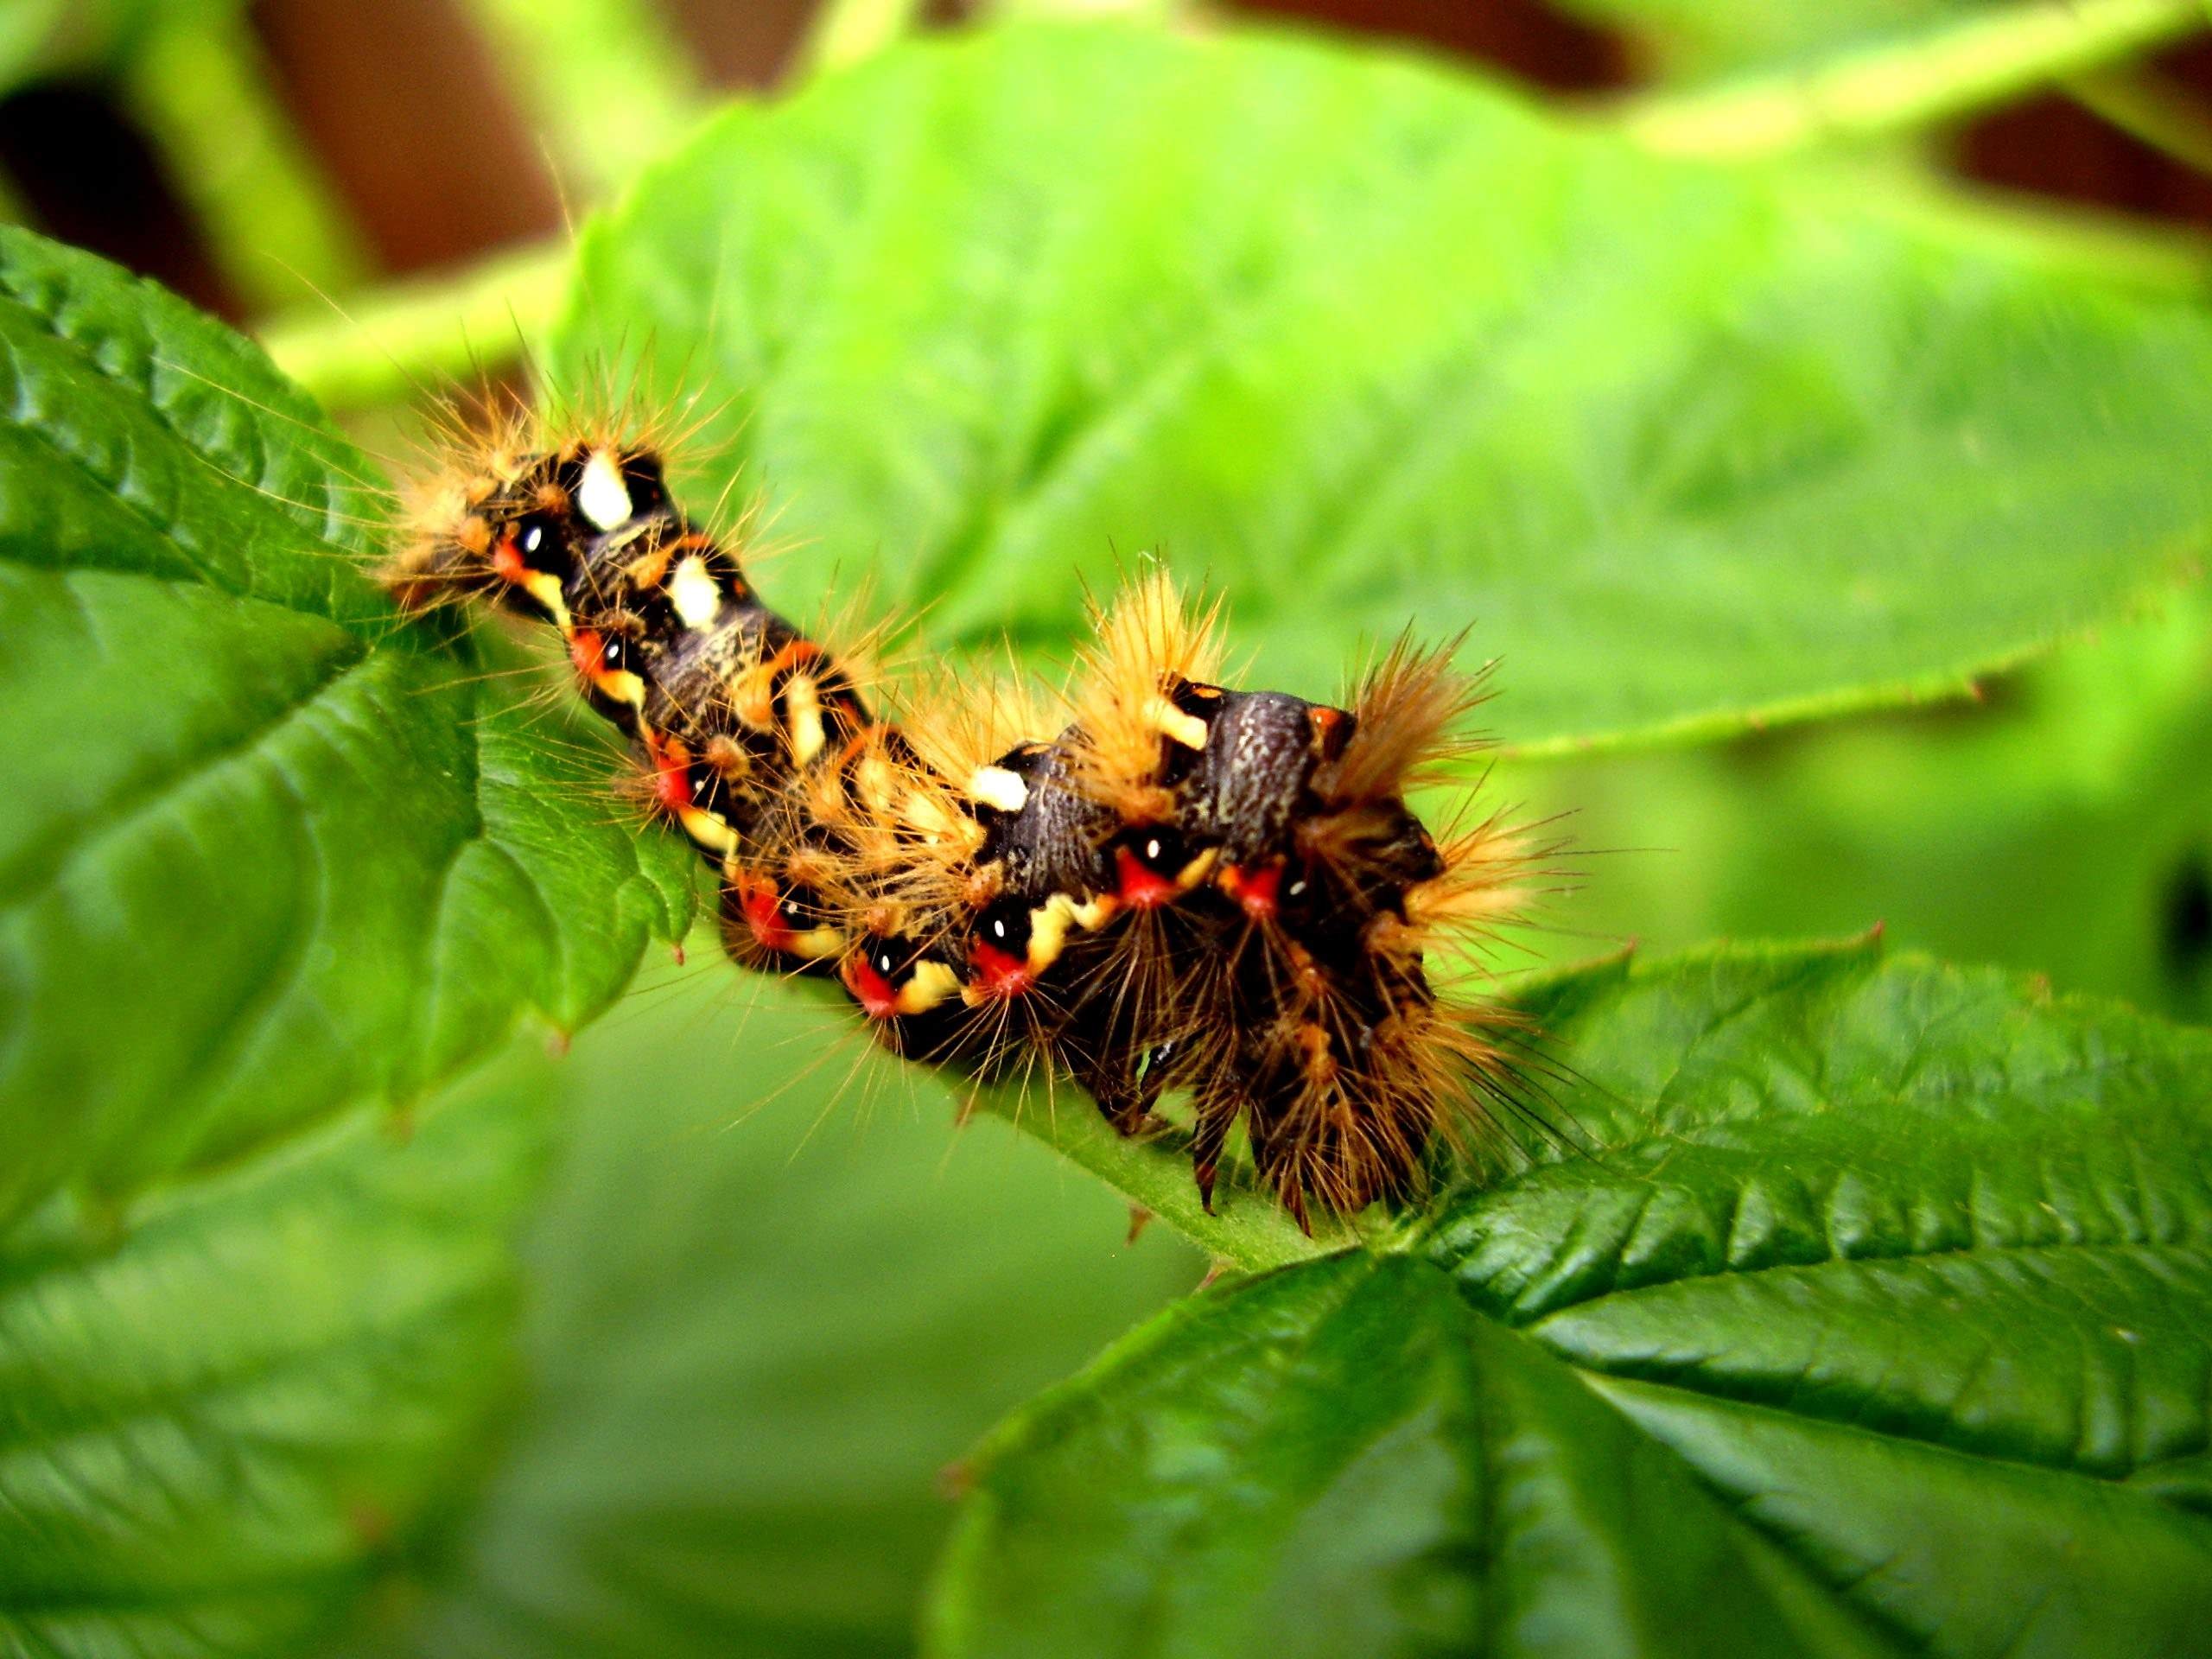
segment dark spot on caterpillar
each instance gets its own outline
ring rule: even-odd
[[[1180,894],[1179,879],[1193,861],[1194,854],[1182,834],[1164,826],[1149,826],[1129,832],[1116,849],[1116,896],[1122,904],[1143,910],[1173,902]]]
[[[1027,910],[1016,902],[1002,901],[988,906],[980,916],[969,942],[969,982],[981,995],[1001,999],[1020,995],[1030,989],[1033,981],[1030,954],[1033,928]]]
[[[620,470],[632,505],[633,517],[643,518],[663,512],[669,504],[660,459],[650,453],[632,451],[621,457]]]

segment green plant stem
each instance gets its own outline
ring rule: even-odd
[[[1217,1258],[1243,1270],[1260,1271],[1339,1249],[1357,1242],[1357,1236],[1339,1224],[1317,1217],[1310,1236],[1271,1198],[1224,1172],[1211,1215],[1202,1206],[1193,1181],[1185,1137],[1171,1132],[1154,1138],[1130,1139],[1117,1134],[1081,1092],[1066,1089],[1056,1097],[1007,1088],[982,1090],[977,1105],[1046,1141],[1070,1160],[1111,1186],[1132,1205],[1170,1226]]]
[[[2067,94],[2077,104],[2141,142],[2197,172],[2212,175],[2212,112],[2186,88],[2166,77],[2139,68],[2114,68],[2075,77],[2064,83]]]
[[[697,68],[658,10],[645,0],[468,0],[468,9],[491,42],[531,125],[563,175],[594,196],[619,186],[683,132],[703,101]]]
[[[988,0],[984,9],[990,16],[1004,20],[1055,18],[1084,18],[1122,17],[1162,22],[1171,21],[1192,9],[1188,0]]]
[[[512,249],[459,275],[386,288],[364,296],[342,312],[334,302],[320,301],[291,308],[260,328],[261,340],[279,367],[331,409],[357,409],[406,397],[424,386],[489,372],[508,363],[549,324],[564,292],[569,251],[565,241],[550,241]]]
[[[1756,74],[1700,92],[1632,100],[1618,114],[1619,127],[1649,149],[1667,154],[1731,159],[1767,156],[1838,141],[1861,141],[1910,130],[2102,66],[2205,24],[2205,0],[2035,0],[1932,28],[1910,41],[1846,53],[1808,70]]]
[[[895,42],[917,26],[922,11],[921,0],[823,0],[798,54],[798,74],[803,78],[841,68],[866,58]]]
[[[366,254],[341,205],[310,160],[289,118],[268,92],[270,76],[257,46],[233,7],[189,7],[147,28],[120,66],[121,94],[136,120],[160,149],[181,189],[189,197],[213,251],[238,297],[250,308],[290,303],[315,287],[334,290],[359,280]]]

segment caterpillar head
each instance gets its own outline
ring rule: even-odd
[[[575,442],[555,449],[531,449],[499,443],[421,486],[407,503],[408,538],[385,572],[385,581],[402,607],[416,610],[479,593],[568,626],[579,580],[587,575],[593,548],[620,532],[639,532],[670,512],[658,456],[649,451],[597,442]]]

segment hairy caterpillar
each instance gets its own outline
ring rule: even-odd
[[[1523,861],[1518,839],[1492,820],[1440,845],[1403,801],[1419,769],[1449,753],[1477,689],[1439,652],[1392,651],[1343,709],[1221,685],[1214,613],[1194,611],[1164,573],[1135,582],[1094,617],[1097,637],[1051,714],[949,687],[906,728],[880,719],[839,658],[760,602],[732,548],[692,524],[669,498],[658,452],[611,430],[537,441],[518,429],[416,493],[409,539],[385,571],[395,597],[411,608],[474,594],[556,625],[590,702],[632,737],[648,772],[648,796],[719,868],[724,939],[741,962],[836,978],[885,1045],[906,1056],[993,1078],[1037,1065],[1074,1078],[1123,1133],[1143,1129],[1164,1091],[1189,1093],[1195,1179],[1208,1208],[1229,1132],[1242,1119],[1259,1175],[1303,1225],[1310,1203],[1345,1213],[1409,1186],[1437,1135],[1516,1097],[1505,1046],[1512,1016],[1488,1003],[1439,995],[1424,953],[1441,929],[1488,927],[1509,912]]]

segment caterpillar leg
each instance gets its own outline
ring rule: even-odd
[[[1213,1214],[1213,1197],[1219,1165],[1230,1132],[1243,1109],[1244,1102],[1235,1094],[1217,1090],[1201,1096],[1197,1103],[1195,1123],[1191,1149],[1194,1179],[1205,1212]]]

